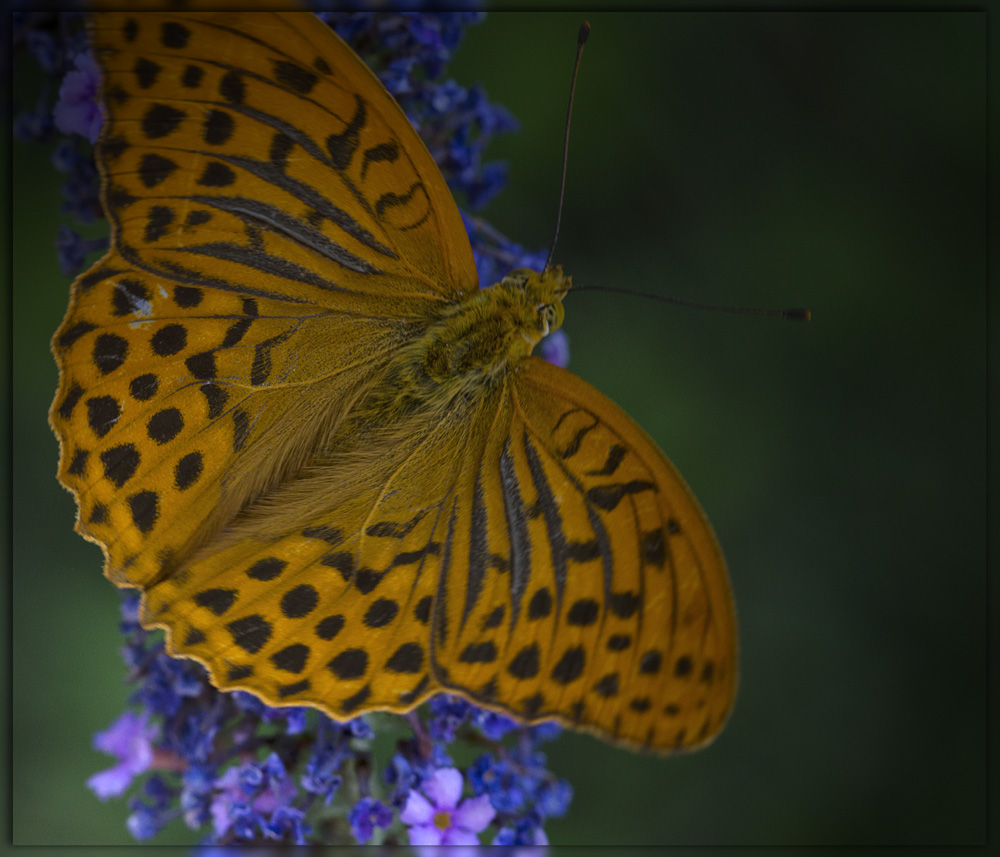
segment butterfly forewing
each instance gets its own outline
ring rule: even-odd
[[[167,16],[123,13],[97,16],[94,43],[102,68],[110,124],[99,145],[106,184],[105,201],[121,254],[147,270],[195,284],[282,297],[293,301],[386,315],[422,312],[406,306],[405,296],[451,295],[477,285],[474,264],[456,207],[435,165],[406,118],[362,63],[311,13],[234,16],[226,13]]]

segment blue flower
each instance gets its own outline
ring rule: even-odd
[[[475,708],[472,715],[472,721],[489,740],[499,741],[503,736],[519,727],[518,723],[510,718],[491,710]]]
[[[103,123],[103,115],[98,99],[98,94],[100,83],[100,70],[90,51],[76,55],[74,59],[75,69],[67,73],[60,88],[59,97],[53,112],[53,116],[56,128],[64,133],[71,134],[79,134],[95,144]]]
[[[543,721],[531,727],[531,732],[533,740],[538,743],[553,740],[562,734],[563,728],[558,722],[550,720],[551,721]]]
[[[308,724],[307,718],[309,709],[302,707],[290,707],[279,710],[285,721],[285,735],[294,735],[301,734],[306,731]]]
[[[271,817],[263,827],[263,832],[266,838],[283,841],[289,844],[304,845],[308,844],[306,837],[312,830],[311,826],[304,822],[305,815],[301,810],[290,807],[280,807],[272,813]]]
[[[62,53],[51,33],[38,30],[30,30],[26,36],[27,48],[46,74],[54,73],[59,69],[62,59]]]
[[[212,820],[210,806],[213,793],[215,777],[214,769],[208,767],[195,765],[187,768],[182,775],[182,789],[179,801],[185,823],[188,827],[195,830]]]
[[[497,811],[509,813],[521,808],[525,801],[525,791],[515,769],[507,761],[497,761],[491,753],[484,753],[475,760],[469,770],[469,780],[475,795],[486,794]]]
[[[164,820],[159,812],[153,808],[135,801],[132,806],[133,810],[126,820],[126,827],[135,839],[141,842],[149,840],[158,833],[162,826]]]
[[[397,809],[405,805],[406,799],[410,792],[422,782],[424,778],[417,767],[411,764],[409,760],[401,753],[397,752],[383,772],[383,777],[386,783],[394,787],[391,796],[391,802]]]
[[[365,740],[373,738],[375,734],[368,722],[362,715],[347,722],[346,728],[350,735],[354,738]]]
[[[130,710],[125,712],[106,730],[97,733],[93,740],[93,748],[118,758],[118,763],[111,768],[100,772],[88,778],[87,786],[102,800],[123,794],[136,776],[149,769],[153,759],[152,741],[157,737],[159,730],[149,724],[149,716],[147,712],[136,713]]]
[[[104,237],[89,239],[85,239],[69,227],[65,225],[60,225],[56,245],[60,269],[64,276],[74,276],[83,266],[87,255],[93,252],[106,250],[108,246],[108,239]]]
[[[393,818],[392,811],[382,802],[369,797],[364,797],[356,803],[348,815],[348,819],[352,833],[359,844],[366,844],[372,837],[376,827],[387,828],[392,824]]]
[[[550,816],[560,817],[566,814],[573,795],[573,790],[568,781],[559,779],[552,782],[546,781],[540,785],[535,795],[535,804],[538,811],[542,816],[552,817]]]
[[[25,142],[42,142],[48,139],[52,132],[54,127],[50,112],[45,104],[41,104],[33,110],[24,110],[16,117],[13,127],[13,132],[16,138]]]
[[[431,699],[429,706],[432,717],[427,726],[431,739],[449,742],[454,740],[456,730],[467,718],[471,709],[470,704],[461,698],[447,694],[440,694]]]
[[[550,843],[542,827],[532,827],[528,825],[522,824],[514,827],[506,826],[501,828],[490,843],[494,846],[546,846]]]

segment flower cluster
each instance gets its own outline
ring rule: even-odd
[[[304,844],[399,843],[405,838],[413,845],[470,845],[480,843],[480,834],[492,827],[491,843],[502,845],[547,845],[544,821],[566,813],[572,794],[570,785],[547,770],[540,744],[559,735],[559,727],[550,723],[529,727],[450,695],[435,696],[423,711],[401,719],[370,714],[341,724],[316,711],[302,708],[270,708],[248,693],[215,690],[200,664],[166,655],[160,633],[146,632],[138,622],[138,595],[128,592],[122,602],[123,656],[136,689],[129,700],[134,707],[94,738],[94,748],[115,757],[117,764],[92,776],[87,785],[102,800],[130,793],[128,829],[138,841],[151,840],[166,823],[180,818],[190,829],[206,831],[202,844]],[[373,746],[375,720],[388,729],[390,718],[409,724],[411,735],[399,738],[379,777]],[[463,771],[451,758],[450,749],[469,742],[490,747]]]
[[[99,79],[97,66],[87,47],[83,26],[83,14],[79,12],[54,13],[21,11],[13,13],[14,70],[16,79],[28,54],[42,71],[40,92],[33,105],[27,108],[15,99],[14,136],[21,141],[35,143],[56,142],[51,157],[52,166],[64,176],[62,212],[81,223],[91,223],[102,216],[99,194],[99,176],[93,157],[93,145],[103,121],[97,97]],[[83,238],[76,229],[62,224],[55,245],[63,275],[73,276],[83,268],[87,256],[108,247],[107,237]]]
[[[528,727],[445,694],[408,716],[369,715],[341,724],[310,708],[269,708],[249,693],[217,691],[197,662],[167,656],[160,634],[145,631],[138,622],[138,596],[129,592],[122,601],[123,656],[135,688],[128,711],[94,739],[94,747],[118,760],[112,767],[93,776],[87,784],[101,800],[127,795],[130,811],[127,827],[137,840],[146,841],[173,820],[202,833],[204,845],[397,843],[462,846],[484,841],[505,845],[545,845],[544,820],[567,812],[571,787],[549,771],[539,745],[560,732],[553,723]],[[482,18],[476,12],[372,14],[359,12],[321,14],[379,74],[419,131],[453,189],[473,208],[483,205],[506,181],[504,165],[483,163],[482,152],[492,136],[517,126],[505,109],[490,103],[481,89],[438,80],[466,25]],[[88,50],[79,13],[14,12],[15,63],[30,55],[43,71],[43,88],[34,105],[15,104],[15,135],[23,141],[55,142],[52,163],[66,178],[64,212],[85,223],[100,216],[99,180],[91,149],[103,119],[97,99],[98,70]],[[514,267],[542,267],[545,255],[512,243],[480,217],[464,214],[482,285],[490,285]],[[64,273],[79,273],[90,254],[108,245],[106,239],[87,239],[63,225],[56,244]],[[545,340],[541,353],[564,366],[568,355],[564,336]],[[389,759],[375,757],[375,731],[398,735]],[[452,760],[452,751],[471,743],[485,750],[465,768]]]

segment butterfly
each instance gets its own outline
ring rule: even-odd
[[[553,720],[629,746],[667,752],[700,746],[717,734],[732,707],[737,675],[734,609],[725,564],[712,529],[684,481],[651,439],[614,403],[574,375],[531,354],[534,345],[561,325],[572,280],[558,267],[515,271],[482,289],[459,210],[437,166],[402,110],[352,50],[312,13],[107,13],[94,14],[90,35],[102,73],[106,120],[96,150],[112,237],[110,251],[73,284],[68,314],[52,340],[61,378],[49,418],[60,442],[59,479],[78,501],[77,531],[103,548],[106,576],[118,586],[140,589],[142,624],[165,629],[168,652],[202,662],[217,688],[247,690],[271,705],[310,705],[341,721],[375,710],[406,712],[437,693],[451,692],[526,723]]]

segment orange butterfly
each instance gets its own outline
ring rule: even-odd
[[[710,526],[684,482],[648,436],[612,402],[575,376],[530,355],[538,340],[561,325],[570,279],[558,268],[515,271],[491,288],[479,290],[473,256],[458,210],[437,167],[400,108],[353,52],[311,13],[124,13],[96,14],[92,37],[103,75],[107,120],[97,148],[113,248],[74,284],[69,311],[53,342],[61,381],[50,419],[61,444],[60,480],[78,499],[78,531],[104,549],[106,575],[119,586],[142,589],[142,623],[166,629],[168,651],[203,662],[217,687],[247,689],[271,705],[311,705],[341,721],[375,709],[404,712],[443,690],[527,722],[550,719],[639,747],[671,751],[702,745],[719,731],[731,709],[736,681],[736,629],[725,565]]]

